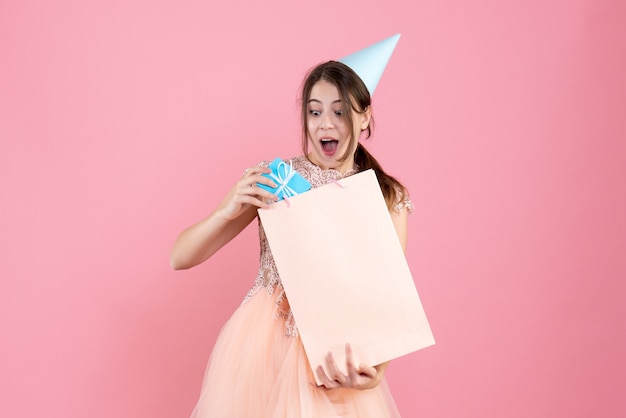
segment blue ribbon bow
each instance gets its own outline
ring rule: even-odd
[[[287,163],[278,158],[267,166],[273,171],[267,174],[263,174],[263,176],[270,178],[278,185],[274,188],[261,184],[256,184],[260,187],[271,192],[275,195],[279,197],[279,199],[288,198],[295,196],[310,189],[310,183],[295,170],[293,168],[292,162]]]

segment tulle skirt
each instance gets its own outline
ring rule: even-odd
[[[275,297],[262,289],[237,309],[221,331],[210,358],[204,379],[199,400],[192,414],[192,418],[329,418],[333,417],[352,418],[400,418],[385,381],[373,389],[367,390],[338,389],[328,390],[315,386],[312,372],[299,337],[285,337],[285,321],[277,316]]]

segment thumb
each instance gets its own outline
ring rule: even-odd
[[[362,375],[365,375],[372,378],[376,376],[377,372],[375,368],[364,364],[360,364],[358,369],[358,373]]]

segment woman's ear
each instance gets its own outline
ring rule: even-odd
[[[371,106],[368,106],[363,112],[359,114],[360,118],[360,127],[361,131],[363,131],[367,129],[369,125],[370,124],[372,111]]]

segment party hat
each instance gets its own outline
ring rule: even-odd
[[[400,33],[390,37],[368,47],[338,60],[351,68],[356,72],[363,81],[368,89],[371,96],[374,92],[400,37]]]

